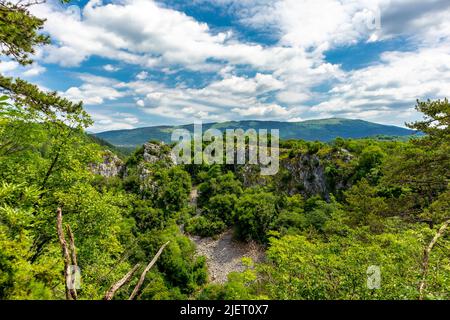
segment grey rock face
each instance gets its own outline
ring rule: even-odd
[[[348,188],[347,181],[342,177],[338,177],[330,184],[329,177],[326,172],[327,164],[332,164],[336,167],[340,163],[348,163],[353,159],[353,155],[344,149],[342,149],[321,157],[316,154],[300,153],[291,158],[284,158],[280,160],[280,171],[274,176],[260,176],[258,165],[244,165],[240,167],[237,174],[243,182],[244,186],[247,187],[258,185],[265,185],[272,181],[278,185],[280,189],[284,190],[291,195],[299,193],[306,197],[320,195],[327,199],[329,198],[329,194],[334,191]],[[333,186],[334,190],[329,187]]]
[[[100,175],[104,177],[114,177],[120,175],[123,171],[125,167],[123,161],[110,151],[105,151],[103,158],[103,162],[96,164],[91,164],[91,171],[95,174]]]
[[[326,199],[328,199],[331,192],[348,188],[349,186],[346,178],[342,176],[335,176],[334,179],[330,185],[329,177],[326,172],[327,165],[332,164],[335,168],[339,168],[339,163],[348,163],[353,159],[353,155],[344,149],[341,149],[330,153],[321,158],[315,154],[310,154],[306,153],[297,155],[293,158],[284,159],[280,164],[280,166],[286,169],[290,176],[288,190],[289,194],[300,193],[305,196],[321,195]]]
[[[163,142],[159,144],[150,142],[148,142],[143,145],[144,152],[143,150],[143,156],[144,162],[149,163],[155,163],[159,161],[164,161],[167,165],[171,166],[175,164],[174,160],[171,154],[169,147],[163,143]]]
[[[291,181],[296,187],[300,193],[309,196],[318,194],[326,196],[328,192],[326,182],[325,169],[317,155],[304,154],[297,158],[288,159],[282,163],[283,167],[291,174]],[[294,190],[290,190],[290,193],[295,193]]]
[[[153,179],[153,171],[150,166],[158,162],[164,166],[171,167],[175,165],[175,160],[174,162],[171,156],[171,149],[165,144],[163,142],[159,143],[148,142],[143,145],[142,161],[137,164],[137,172],[140,183],[140,188],[139,186],[141,192],[156,193],[158,188],[158,186]]]

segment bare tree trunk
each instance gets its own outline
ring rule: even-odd
[[[67,283],[70,261],[70,256],[66,241],[64,235],[64,233],[62,225],[62,213],[61,208],[57,208],[57,231],[60,244],[62,249],[62,253],[64,258],[64,278],[66,299],[71,301],[72,297],[72,296],[69,290],[68,283]]]
[[[71,229],[69,225],[66,225],[66,227],[69,237],[70,249],[72,261],[72,265],[76,267],[78,267],[77,261],[76,250],[74,241],[74,237]],[[77,292],[75,286],[75,277],[71,277],[71,282],[72,282],[71,286],[72,294],[74,299],[77,300]]]
[[[136,296],[140,289],[145,279],[147,273],[152,267],[155,263],[161,254],[164,248],[168,245],[170,241],[169,241],[164,244],[161,247],[157,253],[151,261],[144,270],[140,277],[140,278],[132,293],[129,298],[129,300],[133,300]]]
[[[450,223],[450,219],[446,221],[445,221],[439,229],[429,244],[424,250],[424,254],[422,264],[422,279],[419,286],[419,300],[423,300],[424,292],[426,285],[426,277],[428,273],[429,263],[429,258],[431,251],[436,243],[443,234],[449,225]]]
[[[126,275],[117,282],[111,286],[111,287],[107,292],[104,297],[104,300],[112,300],[112,299],[116,292],[118,290],[129,281],[138,268],[139,268],[140,264],[136,264]]]

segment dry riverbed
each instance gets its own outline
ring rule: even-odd
[[[261,262],[264,257],[264,251],[262,247],[254,242],[246,243],[233,240],[232,235],[232,230],[228,230],[220,235],[216,238],[202,238],[198,236],[188,236],[196,245],[197,254],[205,256],[207,262],[210,280],[213,283],[223,283],[227,281],[227,277],[230,272],[239,272],[244,270],[245,268],[241,261],[244,256],[250,258],[255,262]]]

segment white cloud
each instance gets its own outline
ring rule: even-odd
[[[116,112],[111,114],[107,114],[98,112],[91,112],[91,115],[94,121],[94,125],[88,129],[95,132],[100,132],[110,130],[132,129],[139,123],[139,119],[137,119],[134,115],[127,113]]]
[[[107,64],[103,66],[103,69],[106,71],[111,72],[115,72],[120,70],[120,68],[116,66],[114,66],[110,64]]]
[[[145,80],[148,76],[148,72],[144,71],[139,72],[136,76],[136,79],[141,80]]]
[[[349,73],[344,81],[334,86],[330,91],[329,99],[311,108],[311,110],[320,114],[339,114],[346,116],[362,117],[368,119],[374,120],[378,119],[388,123],[394,119],[394,123],[399,124],[412,118],[411,112],[405,110],[410,110],[416,99],[443,98],[447,96],[450,91],[450,51],[447,46],[442,48],[422,49],[416,52],[388,52],[382,55],[381,63]],[[405,116],[392,118],[393,115],[401,115],[403,112]]]
[[[81,74],[77,75],[83,82],[83,83],[80,87],[71,87],[60,94],[72,101],[78,101],[82,100],[86,105],[96,105],[101,104],[107,101],[115,100],[126,96],[128,94],[120,88],[124,85],[113,79],[87,74]]]
[[[55,5],[36,6],[37,14],[47,18],[45,29],[53,38],[54,42],[38,58],[48,63],[57,63],[63,66],[76,66],[94,55],[123,63],[135,65],[151,72],[155,69],[167,76],[182,70],[194,70],[201,78],[202,72],[217,73],[210,83],[192,88],[180,82],[172,87],[149,80],[147,71],[140,71],[132,82],[126,83],[90,75],[78,75],[83,82],[80,86],[70,88],[62,94],[71,99],[83,99],[86,104],[100,104],[126,97],[133,100],[133,105],[148,113],[185,122],[197,117],[207,120],[222,120],[248,118],[295,120],[300,118],[334,116],[364,117],[369,120],[392,121],[398,124],[413,116],[411,106],[417,98],[433,98],[448,95],[450,79],[450,20],[450,2],[446,0],[421,1],[417,0],[370,0],[352,1],[330,0],[244,0],[218,0],[207,4],[222,6],[236,15],[243,26],[272,35],[277,42],[265,46],[245,41],[232,30],[215,30],[180,11],[168,8],[151,0],[119,0],[107,4],[90,0],[79,15],[67,12]],[[378,62],[358,70],[347,72],[325,60],[324,54],[328,49],[364,42],[376,43],[399,36],[407,38],[414,51],[404,52],[396,51],[384,52]],[[380,9],[382,29],[374,29],[371,21]],[[109,72],[118,70],[114,63],[102,67]],[[13,65],[4,66],[2,61],[0,68],[13,70],[18,67]],[[135,125],[131,122],[122,122],[122,126]],[[323,87],[331,87],[328,93]]]
[[[368,39],[376,30],[377,25],[373,23],[373,18],[378,17],[379,7],[385,0],[367,0],[351,1],[329,0],[264,0],[254,1],[224,0],[218,1],[205,0],[210,5],[223,5],[230,8],[244,26],[252,28],[259,32],[264,31],[277,37],[280,44],[290,46],[325,50],[333,46],[353,43],[362,39]]]
[[[46,68],[35,62],[33,64],[25,66],[21,66],[20,64],[15,61],[11,60],[0,60],[0,73],[10,76],[19,77],[34,77],[40,75],[46,71]]]
[[[269,49],[257,44],[243,43],[235,39],[232,31],[216,32],[211,31],[207,24],[198,22],[184,13],[162,7],[149,0],[127,0],[103,5],[91,0],[82,10],[82,18],[70,14],[53,5],[36,6],[36,14],[48,18],[44,29],[50,33],[56,44],[46,48],[42,58],[47,62],[58,63],[64,66],[76,66],[91,56],[95,55],[128,63],[161,68],[173,65],[179,65],[195,70],[220,70],[224,65],[249,64],[261,70],[276,70],[280,64],[293,60],[298,64],[309,64],[301,61],[312,59],[303,50],[277,46]]]
[[[31,77],[37,76],[41,74],[46,71],[46,68],[36,63],[34,63],[29,67],[27,67],[27,68],[23,73],[24,76]]]
[[[17,62],[13,61],[0,61],[0,72],[2,73],[6,73],[14,70],[18,68],[19,66],[19,64]]]
[[[237,16],[242,25],[253,28],[258,32],[262,31],[276,36],[279,41],[285,44],[318,48],[353,43],[362,39],[373,41],[404,35],[410,37],[415,37],[419,42],[440,39],[444,34],[447,39],[450,34],[448,19],[450,4],[448,0],[365,0],[351,1],[329,0],[197,0],[195,2],[222,7],[222,9]]]
[[[311,96],[310,94],[294,91],[282,91],[277,94],[277,100],[284,103],[290,104],[294,104],[303,102],[308,100],[312,97]]]
[[[264,105],[259,105],[248,108],[235,108],[231,110],[242,116],[247,117],[255,117],[260,118],[265,117],[276,118],[280,118],[285,117],[289,115],[289,111],[287,109],[276,104],[270,104],[266,105],[262,104]]]
[[[199,22],[181,12],[160,7],[152,1],[142,0],[127,0],[122,2],[103,5],[96,1],[91,1],[82,9],[82,17],[71,15],[55,6],[47,5],[35,7],[36,14],[48,18],[44,29],[59,43],[46,49],[46,60],[66,66],[78,65],[90,56],[95,55],[115,59],[119,59],[125,62],[147,66],[154,66],[155,64],[178,63],[195,68],[203,68],[202,64],[211,56],[227,55],[231,57],[237,55],[232,51],[240,46],[228,46],[226,52],[222,52],[223,47],[230,34],[225,32],[215,34],[211,33],[207,25]]]
[[[177,87],[170,88],[152,81],[136,81],[125,85],[133,94],[140,97],[136,103],[144,112],[187,122],[199,119],[206,121],[233,120],[243,118],[256,118],[273,117],[279,119],[292,117],[288,109],[272,102],[264,102],[264,96],[283,89],[283,84],[271,75],[258,73],[252,78],[232,75],[213,82],[206,86],[198,89]]]
[[[292,118],[287,121],[289,122],[299,122],[304,121],[304,119],[299,117],[294,117],[296,118]]]
[[[152,1],[134,0],[128,0],[104,5],[91,0],[82,11],[82,16],[70,15],[54,6],[43,6],[40,13],[48,19],[45,27],[55,41],[55,45],[41,55],[46,62],[55,62],[65,66],[78,65],[90,56],[95,55],[128,63],[160,68],[166,72],[168,67],[180,65],[184,68],[202,71],[218,71],[222,76],[222,80],[213,82],[202,89],[191,89],[178,86],[176,90],[186,91],[179,95],[169,91],[148,93],[147,99],[154,102],[159,97],[168,105],[180,104],[209,105],[210,110],[197,112],[207,112],[208,117],[218,117],[221,107],[229,103],[227,109],[248,107],[253,109],[245,114],[257,116],[264,113],[254,109],[258,105],[265,106],[264,95],[284,90],[289,91],[284,96],[284,103],[296,103],[292,93],[296,93],[298,97],[310,94],[310,88],[325,80],[338,77],[339,68],[323,62],[320,54],[306,52],[304,48],[296,48],[283,46],[265,47],[254,44],[243,43],[233,38],[233,33],[229,31],[219,32],[212,32],[206,24],[198,22],[181,12],[161,7]],[[122,95],[116,88],[96,87],[90,82],[81,86],[68,89],[65,94],[72,99],[85,99],[86,104],[100,104],[109,99],[114,99]],[[249,65],[259,71],[253,79],[233,76],[234,66]],[[137,75],[137,80],[144,80],[148,74],[144,71]],[[175,97],[174,102],[166,102],[168,96]]]

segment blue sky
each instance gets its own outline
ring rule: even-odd
[[[11,61],[1,61],[0,72],[25,78],[47,90],[54,90],[74,101],[82,100],[95,121],[92,132],[165,124],[182,124],[200,120],[205,122],[248,119],[294,121],[333,117],[357,118],[388,124],[402,125],[419,117],[413,108],[416,99],[444,98],[450,90],[450,0],[372,0],[350,1],[328,0],[227,0],[160,1],[145,0],[95,1],[74,1],[68,6],[55,1],[33,7],[34,14],[47,19],[44,31],[52,37],[53,43],[38,50],[33,65],[23,68]]]

